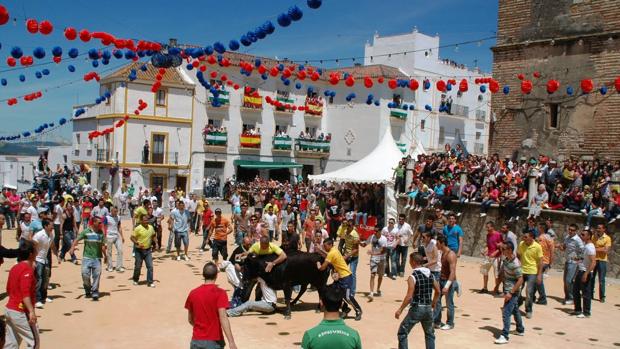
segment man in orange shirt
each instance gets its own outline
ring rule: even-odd
[[[212,249],[212,256],[213,260],[217,263],[218,259],[218,254],[221,254],[224,260],[228,259],[227,246],[227,236],[232,233],[232,227],[229,220],[223,217],[222,216],[222,212],[220,208],[215,208],[215,218],[212,220],[209,233],[209,239],[213,236]]]
[[[553,262],[554,252],[555,246],[554,239],[547,232],[547,228],[545,223],[541,222],[539,225],[540,234],[538,238],[538,241],[542,248],[543,254],[542,260],[543,266],[542,270],[543,272],[543,276],[546,277],[547,273],[551,266]],[[539,297],[536,303],[542,305],[546,305],[547,303],[546,294],[543,280],[540,284],[537,284],[536,289],[539,295]]]
[[[303,225],[305,245],[308,252],[309,252],[311,246],[313,241],[313,237],[316,223],[315,224],[316,216],[316,210],[311,208],[309,216],[305,219]]]

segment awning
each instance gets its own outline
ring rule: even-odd
[[[293,168],[302,168],[304,165],[293,162],[271,162],[263,161],[241,160],[234,160],[234,165],[244,168],[253,169],[270,169]]]

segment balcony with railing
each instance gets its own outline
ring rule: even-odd
[[[293,139],[289,136],[274,136],[272,141],[273,151],[284,152],[288,152],[292,149]]]
[[[395,119],[398,120],[406,120],[408,116],[408,110],[414,110],[414,106],[412,105],[402,104],[398,104],[395,102],[392,102],[388,103],[388,108],[390,108],[390,117]]]
[[[215,108],[227,108],[230,104],[230,96],[229,92],[222,89],[218,89],[220,90],[216,90],[213,92],[211,91],[207,94],[209,95],[208,99],[209,99],[208,107]]]
[[[150,154],[150,161],[144,163],[146,164],[161,165],[179,165],[179,152],[154,152]]]
[[[257,89],[249,86],[244,87],[244,93],[242,99],[242,106],[247,110],[258,110],[258,111],[262,110],[262,98]]]
[[[97,149],[96,156],[96,161],[99,162],[111,162],[111,151],[108,149]]]
[[[204,140],[204,144],[207,151],[218,151],[225,150],[226,146],[227,146],[228,134],[227,132],[217,131],[209,131],[205,130],[203,133]]]
[[[321,158],[328,157],[330,153],[331,138],[321,139],[313,139],[297,138],[295,141],[295,150],[297,154],[302,155],[308,157],[314,157]]]

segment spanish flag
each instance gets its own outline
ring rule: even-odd
[[[243,103],[244,107],[257,108],[262,108],[262,98],[259,96],[254,96],[244,95],[243,99]]]
[[[261,136],[259,135],[241,135],[240,138],[240,143],[241,147],[250,148],[260,148],[261,142]]]
[[[307,103],[306,106],[306,110],[308,114],[317,115],[319,116],[322,115],[322,110],[323,106],[321,105],[319,105]]]

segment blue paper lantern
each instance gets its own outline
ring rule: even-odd
[[[104,50],[101,55],[101,58],[105,60],[110,60],[112,56],[110,51],[108,50]]]
[[[330,93],[330,97],[335,97],[336,95],[336,91],[331,91]]]
[[[452,84],[448,83],[446,86],[446,90],[449,91],[453,90],[452,89]]]
[[[394,102],[389,102],[387,105],[387,107],[391,109],[392,108],[394,107]]]
[[[268,76],[266,74],[262,74],[261,76],[262,80],[267,80],[268,78]]]
[[[8,82],[5,78],[3,78],[0,80],[0,84],[3,86],[7,86]]]
[[[88,50],[88,55],[89,59],[94,60],[99,59],[99,53],[97,49],[91,48],[93,49]]]
[[[574,94],[574,90],[572,86],[568,86],[566,90],[566,92],[568,95],[572,95]]]
[[[245,34],[240,37],[240,41],[243,46],[250,46],[252,43]]]
[[[290,25],[291,24],[291,20],[290,16],[286,13],[281,13],[283,14],[278,15],[277,20],[278,24],[282,27],[286,27]]]
[[[284,81],[284,85],[287,86],[291,85],[290,84],[290,80],[288,79],[287,79]]]
[[[136,55],[135,52],[128,49],[128,50],[125,51],[124,56],[125,58],[129,60],[133,59]]]
[[[36,78],[39,79],[42,77],[42,73],[38,71],[36,71],[35,74]]]
[[[121,59],[123,56],[123,52],[120,50],[117,50],[113,51],[113,56],[117,59]]]
[[[19,76],[19,80],[22,82],[24,82],[26,79],[25,75],[21,74]]]
[[[57,46],[56,46],[52,48],[52,54],[54,57],[58,57],[62,56],[63,51],[61,47]]]
[[[261,27],[257,27],[254,31],[254,35],[259,39],[263,39],[268,35],[262,26]]]
[[[104,65],[108,65],[110,62],[110,61],[106,59],[102,59],[101,63]]]
[[[10,53],[13,58],[18,59],[22,57],[23,55],[23,50],[19,47],[16,46],[11,49]]]
[[[374,103],[375,106],[380,106],[380,101],[379,100],[375,100]]]
[[[44,58],[46,54],[44,49],[41,47],[36,47],[33,51],[33,56],[38,59],[40,59]]]
[[[111,97],[111,92],[109,91],[105,91],[104,96],[106,99],[112,98]]]
[[[298,90],[302,88],[302,84],[298,82],[295,84],[296,89],[298,89]]]
[[[54,123],[50,123],[49,125],[50,127],[54,127]]]
[[[481,93],[485,93],[486,91],[486,85],[480,85],[480,91]]]
[[[254,64],[256,68],[260,67],[262,63],[260,59],[258,58],[256,58]]]
[[[43,75],[46,76],[50,74],[50,73],[49,69],[43,69],[42,72]]]
[[[94,68],[97,68],[99,65],[99,61],[95,60],[93,60],[92,63],[91,63]]]
[[[68,52],[68,56],[71,58],[76,58],[79,54],[79,52],[77,48],[71,48]]]
[[[428,104],[427,105],[426,103],[425,108],[427,111],[432,111],[432,106]]]
[[[430,89],[431,85],[430,81],[429,80],[425,80],[423,83],[423,89],[426,90]]]
[[[213,47],[209,45],[204,48],[204,51],[206,55],[211,55],[215,52],[214,51]]]
[[[240,43],[236,40],[232,39],[234,40],[230,40],[229,45],[229,49],[232,51],[237,51],[240,47]]]
[[[322,0],[307,0],[307,6],[312,9],[318,9],[322,4]]]
[[[181,54],[181,49],[177,47],[176,47],[169,48],[168,53],[168,54],[176,56]]]
[[[330,95],[330,90],[325,90],[324,93],[325,97],[329,97]]]
[[[303,17],[303,13],[301,9],[297,6],[296,5],[291,7],[290,7],[288,11],[288,15],[292,21],[298,21]]]
[[[63,125],[68,121],[64,118],[61,118],[59,121],[59,125]]]
[[[146,53],[144,52],[146,51],[141,50],[137,51],[137,53],[138,57],[142,58],[145,57]]]
[[[270,21],[266,21],[262,26],[262,27],[268,35],[273,34],[275,30],[275,25]]]
[[[140,68],[141,71],[146,72],[148,68],[146,64],[143,64]]]
[[[368,105],[372,105],[372,102],[374,101],[370,100],[366,100],[366,104]]]
[[[222,54],[227,51],[226,50],[224,44],[218,41],[213,44],[213,47],[216,52]]]
[[[187,64],[186,67],[187,70],[193,70],[193,68],[194,68],[192,64],[190,63],[191,64]]]
[[[253,43],[254,43],[258,41],[258,39],[254,33],[250,31],[246,33],[247,38]]]
[[[373,94],[369,94],[367,97],[367,99],[372,100],[374,99],[374,95]]]
[[[600,89],[601,96],[602,95],[606,95],[608,91],[608,88],[606,86],[602,86]]]
[[[75,72],[76,68],[72,65],[70,65],[66,68],[68,68],[69,72],[73,72],[71,73]]]
[[[503,92],[506,96],[507,95],[510,93],[510,87],[507,85],[506,84],[503,88]]]
[[[310,85],[307,89],[307,94],[310,95],[313,93],[313,87],[311,86]]]
[[[281,62],[277,67],[277,68],[281,73],[284,69],[284,66]]]
[[[29,137],[31,134],[30,132],[26,131],[21,134],[25,137]]]

